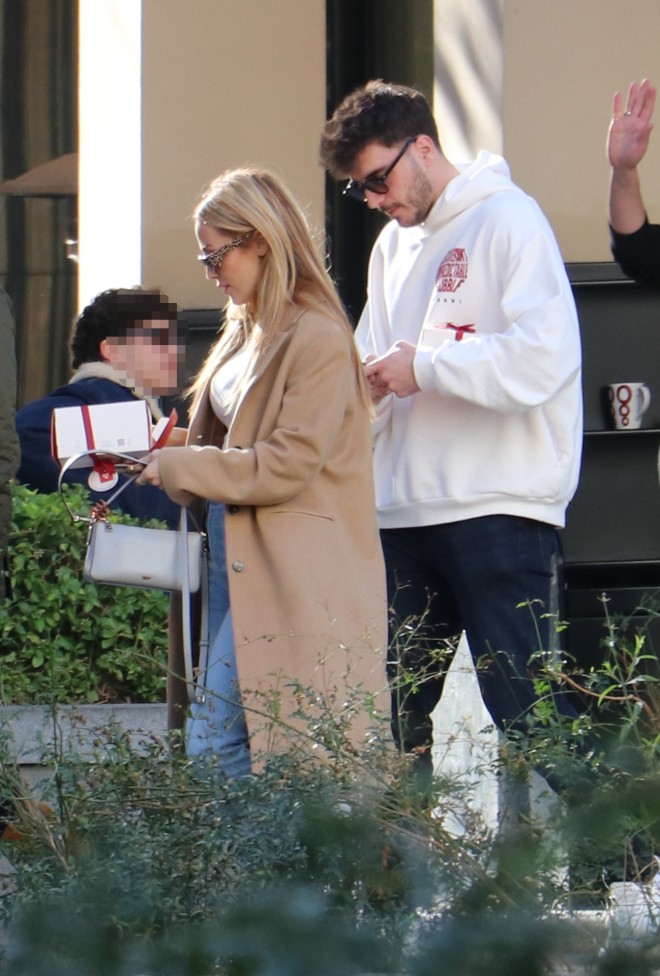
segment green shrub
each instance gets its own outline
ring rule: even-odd
[[[16,765],[8,729],[0,728],[0,798],[12,798],[11,819],[23,836],[0,846],[14,873],[0,899],[0,970],[4,976],[125,976],[284,976],[392,973],[410,976],[540,976],[570,972],[609,976],[655,976],[660,970],[660,943],[657,931],[628,940],[607,931],[605,914],[594,918],[575,908],[603,906],[602,892],[590,885],[608,865],[646,882],[660,846],[660,749],[660,697],[641,633],[631,640],[612,629],[603,666],[587,674],[565,672],[553,660],[538,681],[543,700],[543,682],[569,680],[607,709],[567,720],[542,701],[531,716],[529,734],[502,744],[497,768],[502,776],[519,775],[523,786],[530,767],[574,769],[578,787],[571,803],[558,804],[544,819],[521,811],[515,827],[488,825],[471,806],[461,770],[435,777],[431,808],[410,786],[410,769],[375,732],[370,754],[361,762],[345,748],[333,759],[320,750],[303,752],[293,731],[283,752],[265,757],[256,775],[229,783],[217,769],[217,759],[187,761],[176,734],[135,747],[129,734],[112,725],[94,732],[93,751],[78,755],[56,734],[47,761],[54,774],[31,791]],[[336,714],[322,707],[307,710],[310,733],[329,742],[337,738]],[[604,744],[590,760],[575,746],[588,733]],[[583,871],[584,891],[575,888],[574,866]],[[310,689],[300,689],[303,714]],[[453,813],[465,829],[451,829]]]
[[[54,809],[51,817],[24,800],[16,805],[24,840],[1,845],[14,869],[14,890],[0,899],[0,971],[8,976],[133,976],[150,973],[174,976],[239,976],[385,974],[468,976],[529,976],[574,971],[610,976],[650,975],[658,970],[652,942],[644,940],[624,954],[614,945],[605,957],[598,956],[607,932],[557,911],[557,888],[538,884],[540,837],[533,832],[518,835],[504,853],[493,837],[450,837],[437,817],[409,812],[407,798],[392,786],[385,790],[358,778],[347,784],[345,771],[331,763],[279,754],[256,776],[229,784],[211,765],[193,764],[161,742],[137,754],[126,735],[110,727],[99,735],[94,760],[56,751],[52,759],[56,774],[44,796]],[[6,752],[0,767],[0,791],[25,797],[27,793]],[[573,969],[576,955],[586,968]]]
[[[152,702],[163,700],[165,687],[168,597],[164,592],[91,585],[81,581],[87,526],[72,523],[58,494],[45,495],[19,485],[13,488],[13,513],[10,540],[11,597],[0,609],[0,697],[4,703],[131,701]],[[82,488],[67,489],[73,510],[83,513],[90,509]]]
[[[647,861],[657,851],[660,784],[656,682],[644,673],[638,647],[617,640],[600,671],[583,677],[609,696],[606,733],[636,750],[635,769],[616,752],[594,761],[587,790],[576,805],[557,807],[550,822],[523,816],[514,831],[493,831],[466,807],[457,811],[466,830],[456,833],[446,824],[443,810],[453,811],[461,797],[461,771],[434,781],[433,809],[412,801],[405,768],[376,736],[364,765],[344,751],[338,760],[302,751],[292,736],[285,751],[265,758],[256,775],[230,783],[219,774],[215,759],[187,761],[174,736],[134,748],[130,735],[111,725],[94,733],[94,754],[77,755],[55,735],[49,764],[54,773],[32,794],[13,761],[8,733],[0,727],[0,797],[15,797],[13,818],[24,838],[0,845],[13,870],[13,888],[0,897],[0,971],[8,976],[135,976],[152,972],[170,976],[286,976],[390,973],[411,976],[540,976],[571,971],[607,976],[653,976],[660,965],[657,933],[630,943],[608,940],[605,917],[587,920],[574,911],[565,873],[566,854],[581,840],[595,849],[578,851],[595,876],[604,855],[639,851]],[[540,707],[533,723],[539,731],[502,749],[501,772],[563,762],[584,768],[585,757],[574,752],[575,728]],[[312,713],[313,728],[327,720],[331,736],[337,731],[333,716]],[[591,732],[599,733],[597,712],[589,718]],[[47,801],[52,816],[34,801]]]

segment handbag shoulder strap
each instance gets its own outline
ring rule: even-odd
[[[179,529],[179,555],[181,574],[182,626],[183,654],[184,662],[184,675],[190,701],[194,700],[195,688],[192,653],[191,597],[189,583],[189,553],[187,536],[188,532],[187,515],[186,510],[182,507],[180,516]]]
[[[207,575],[206,570],[207,564],[204,551],[202,555],[201,578],[201,590],[202,612],[200,626],[200,648],[197,675],[193,666],[192,651],[192,613],[190,587],[188,535],[188,522],[189,514],[186,508],[182,507],[179,526],[179,546],[181,567],[182,633],[184,672],[189,701],[202,705],[206,698],[201,683],[204,679],[207,665],[208,649],[208,638]]]

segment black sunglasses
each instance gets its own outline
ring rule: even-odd
[[[365,190],[379,195],[383,195],[387,193],[389,188],[386,181],[389,176],[406,151],[409,146],[416,141],[417,136],[408,138],[394,159],[380,176],[373,176],[368,178],[362,183],[349,179],[343,191],[343,195],[347,196],[360,202],[365,202]]]
[[[151,328],[143,326],[139,326],[132,329],[129,335],[145,339],[152,345],[177,345],[182,344],[182,340],[179,334],[176,322],[172,322],[168,327],[157,327]]]

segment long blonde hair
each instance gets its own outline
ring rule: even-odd
[[[323,308],[353,336],[345,311],[317,248],[302,210],[284,185],[268,171],[251,168],[242,168],[224,172],[210,184],[194,211],[193,218],[234,237],[256,232],[269,246],[263,260],[263,270],[253,305],[236,305],[230,301],[225,312],[225,327],[190,387],[194,409],[203,391],[220,364],[245,343],[250,351],[246,383],[259,357],[277,334],[292,303],[307,308]],[[369,400],[356,346],[352,340],[355,367],[362,396]],[[244,383],[235,391],[238,398],[244,387]]]

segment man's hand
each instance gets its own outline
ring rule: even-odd
[[[391,393],[400,398],[410,396],[421,391],[414,377],[413,362],[416,351],[416,346],[400,339],[382,356],[377,358],[369,357],[365,362],[365,375],[371,391],[372,399],[375,403],[379,402],[386,394]]]
[[[365,368],[365,377],[369,389],[371,400],[375,405],[381,402],[382,399],[389,394],[389,389],[383,384],[379,382],[377,375],[369,375]],[[363,360],[363,365],[366,366],[371,363],[376,361],[377,357],[373,354],[369,354]]]

